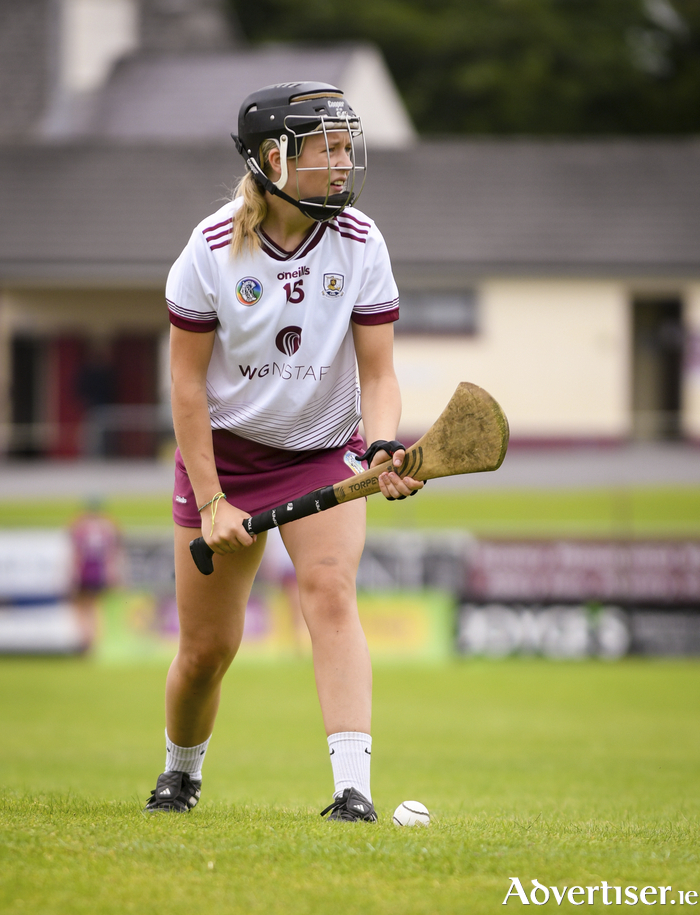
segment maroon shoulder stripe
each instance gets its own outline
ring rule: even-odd
[[[329,227],[334,231],[341,235],[341,237],[347,238],[358,242],[362,244],[366,244],[367,238],[356,235],[349,232],[344,232],[334,224],[328,223]]]
[[[335,220],[335,224],[340,228],[365,236],[369,235],[369,228],[366,229],[359,226],[354,225],[350,223],[344,222],[339,218]]]
[[[228,225],[232,225],[233,220],[232,216],[226,220],[222,222],[212,226],[206,228],[202,230],[203,234],[207,235],[207,233],[214,231]]]
[[[353,311],[351,315],[351,319],[353,323],[364,326],[373,326],[381,324],[396,322],[399,318],[399,308],[397,307],[388,311],[375,312],[371,313],[360,313]]]
[[[203,230],[203,233],[208,245],[212,251],[229,244],[232,238],[233,224],[233,219],[231,218],[223,222]],[[212,243],[219,241],[216,245]]]
[[[187,309],[166,298],[167,303],[170,311],[173,312],[186,319],[205,321],[217,320],[217,314],[215,311],[203,312],[191,309]]]
[[[354,221],[359,226],[366,227],[367,231],[371,228],[371,224],[358,219],[358,218],[346,211],[344,211],[335,219],[348,219]]]
[[[232,235],[233,234],[229,234],[225,239],[217,244],[209,244],[210,250],[214,251],[219,248],[225,247],[231,243]]]
[[[210,243],[213,241],[215,241],[223,236],[232,234],[232,227],[233,226],[229,225],[221,231],[216,234],[212,235],[208,235],[205,233],[206,240]]]
[[[204,321],[200,320],[192,320],[184,317],[169,310],[169,317],[170,323],[179,328],[188,331],[198,333],[204,333],[216,330],[218,323],[218,318]]]
[[[394,299],[381,302],[364,305],[356,305],[354,310],[369,311],[385,310],[399,305],[399,297],[395,297]]]

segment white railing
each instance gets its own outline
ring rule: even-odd
[[[169,404],[141,404],[131,405],[115,404],[92,408],[82,421],[61,423],[54,422],[0,423],[0,453],[7,455],[35,452],[39,454],[50,454],[64,438],[76,442],[79,455],[87,457],[99,457],[114,453],[118,448],[119,437],[133,432],[152,433],[156,441],[172,435],[172,422]]]

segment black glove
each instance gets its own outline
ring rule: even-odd
[[[360,460],[367,461],[369,466],[379,450],[383,450],[390,454],[392,458],[396,451],[401,450],[406,450],[404,445],[400,442],[396,440],[389,441],[381,440],[377,440],[370,445],[365,453],[358,456]],[[397,501],[404,500],[407,496],[401,496],[397,498],[393,497],[386,497],[387,501]],[[412,496],[416,494],[418,490],[415,490],[409,494]]]
[[[379,450],[384,450],[393,457],[396,451],[401,450],[405,450],[405,446],[400,442],[395,440],[391,441],[377,440],[370,445],[365,453],[358,456],[360,461],[366,461],[369,466]]]

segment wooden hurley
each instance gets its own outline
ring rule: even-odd
[[[250,534],[256,534],[333,507],[339,504],[375,494],[380,491],[378,478],[383,472],[395,470],[400,477],[408,476],[420,481],[455,475],[496,470],[501,466],[508,446],[509,430],[507,419],[499,404],[482,388],[467,382],[461,382],[444,410],[430,430],[408,449],[400,469],[394,468],[391,459],[332,486],[326,486],[272,509],[246,519],[242,524]],[[213,572],[213,551],[200,536],[189,544],[196,566],[204,575]]]

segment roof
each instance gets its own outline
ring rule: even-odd
[[[387,240],[397,272],[400,276],[596,275],[700,276],[700,139],[555,141],[491,140],[424,141],[407,150],[374,152],[370,157],[369,177],[359,207],[376,219]],[[242,167],[231,144],[106,144],[96,142],[0,147],[0,281],[6,283],[163,284],[168,269],[199,221],[221,205]]]
[[[197,223],[222,204],[234,182],[235,149],[231,141],[230,146],[112,146],[88,144],[0,147],[0,278],[9,281],[110,284],[160,284]]]
[[[299,52],[285,47],[266,51],[239,50],[234,53],[223,53],[163,55],[153,54],[130,56],[119,63],[100,94],[91,118],[77,133],[115,141],[219,141],[237,128],[238,107],[246,96],[261,86],[289,80],[289,75],[310,67],[308,59],[300,60]],[[325,81],[339,84],[348,55],[325,52],[314,56],[313,70]]]
[[[423,142],[418,149],[399,155],[374,154],[370,164],[373,182],[366,210],[375,217],[400,260],[421,269],[424,264],[460,264],[475,273],[644,274],[673,275],[700,275],[700,139],[623,139],[595,140],[463,139]]]
[[[226,142],[231,132],[237,130],[238,110],[245,97],[262,86],[298,79],[326,82],[342,88],[363,120],[369,145],[402,147],[415,141],[415,131],[380,52],[374,46],[357,42],[331,48],[314,45],[270,45],[252,50],[241,48],[228,52],[186,53],[134,53],[118,62],[104,86],[90,99],[58,99],[44,121],[43,136],[50,139],[100,139],[115,142]]]

